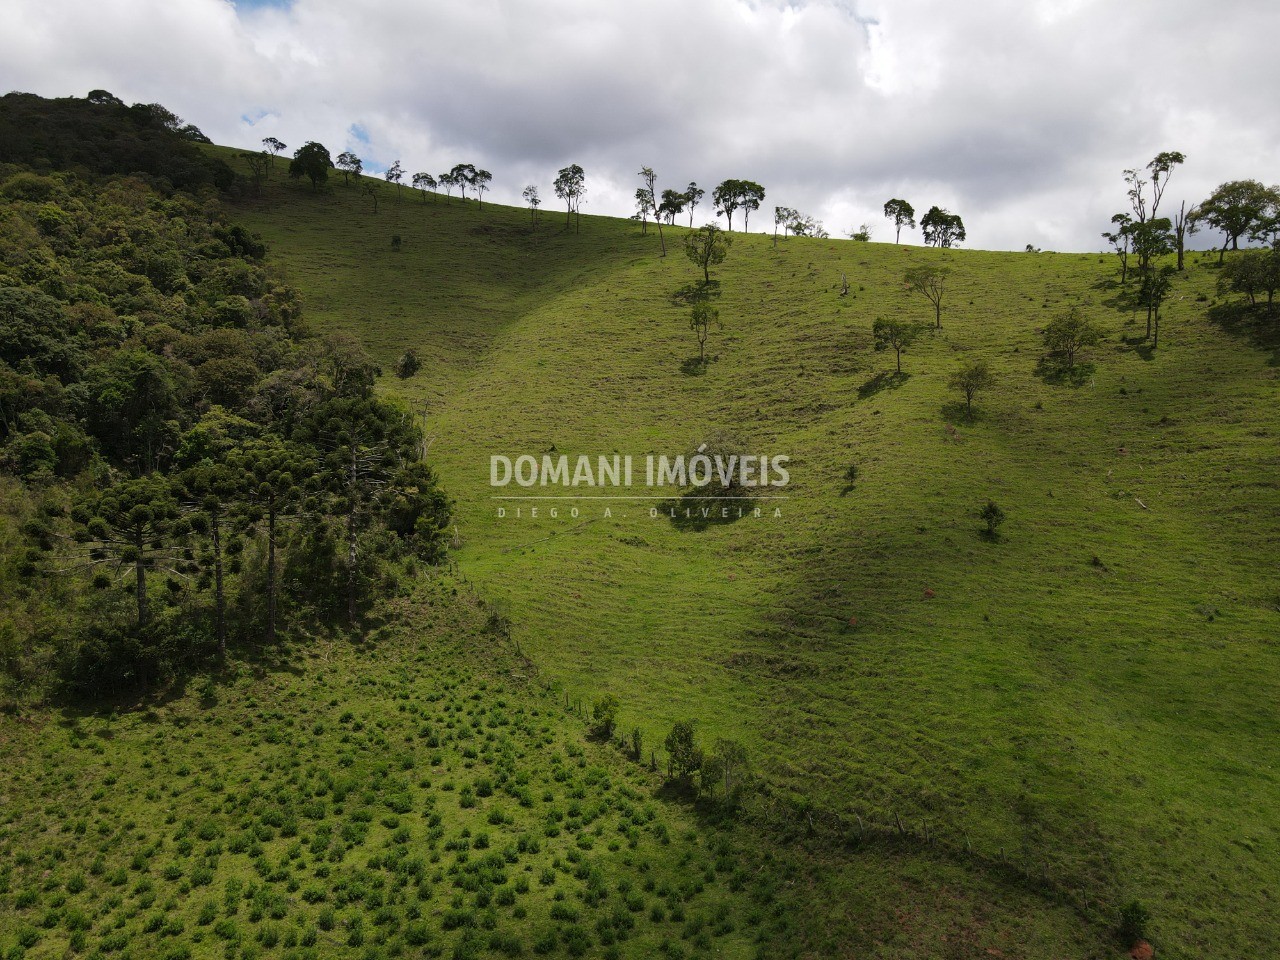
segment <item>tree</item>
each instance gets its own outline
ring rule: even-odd
[[[1140,223],[1156,217],[1160,203],[1174,168],[1185,161],[1184,155],[1176,151],[1166,151],[1160,153],[1148,163],[1146,169],[1151,177],[1150,181],[1144,180],[1140,172],[1133,168],[1124,172],[1125,180],[1129,187],[1128,193],[1136,220]],[[1149,210],[1145,188],[1148,184],[1151,188],[1151,193]]]
[[[240,152],[240,157],[244,160],[250,171],[250,176],[255,195],[260,192],[262,183],[267,179],[271,159],[269,155],[264,152]]]
[[[1047,350],[1065,357],[1068,368],[1074,368],[1077,354],[1080,350],[1095,345],[1101,341],[1103,331],[1084,316],[1078,307],[1072,306],[1067,312],[1058,316],[1047,324],[1043,332],[1043,340]]]
[[[878,317],[873,323],[873,332],[874,350],[879,351],[894,349],[896,358],[896,372],[901,375],[901,353],[913,343],[923,330],[922,325],[896,320],[887,320]]]
[[[645,185],[644,190],[659,233],[661,252],[661,256],[665,257],[667,253],[662,228],[662,214],[657,204],[656,198],[657,194],[656,175],[652,167],[644,166],[638,173]]]
[[[1130,252],[1132,220],[1131,216],[1125,213],[1116,213],[1110,220],[1116,226],[1113,231],[1103,232],[1102,237],[1110,242],[1114,250],[1121,260],[1121,285],[1127,284],[1128,274],[1128,257]]]
[[[438,478],[429,465],[421,461],[407,462],[390,476],[389,482],[380,497],[381,513],[387,528],[409,546],[415,556],[427,563],[437,564],[443,561],[447,552],[451,514],[451,501],[440,486]]]
[[[721,264],[725,259],[732,241],[732,237],[712,222],[685,235],[685,251],[688,258],[704,271],[704,284],[711,284],[710,267]]]
[[[1259,299],[1265,295],[1268,311],[1273,308],[1277,290],[1280,286],[1280,250],[1248,250],[1225,265],[1219,277],[1218,290],[1245,294],[1251,307],[1257,306]]]
[[[636,188],[635,195],[636,212],[630,219],[639,219],[642,224],[642,235],[647,235],[648,216],[653,206],[652,196],[645,187]]]
[[[693,223],[694,211],[705,195],[705,190],[699,187],[696,182],[690,182],[686,190],[683,195],[685,204],[688,208],[690,213],[690,221],[689,225],[692,230]]]
[[[467,188],[474,185],[477,171],[474,165],[467,163],[461,163],[455,165],[450,171],[454,184],[459,187],[461,199],[465,201]]]
[[[669,225],[673,225],[675,217],[683,212],[684,208],[688,201],[686,194],[672,189],[664,189],[659,207],[659,213]]]
[[[418,433],[408,414],[371,396],[371,387],[331,398],[312,410],[299,432],[299,436],[324,452],[319,477],[332,514],[343,518],[347,551],[346,566],[346,595],[348,626],[356,627],[361,569],[360,535],[377,513],[395,472],[416,456]]]
[[[711,326],[718,323],[718,310],[705,298],[697,298],[692,306],[690,317],[690,328],[694,331],[699,343],[699,356],[698,361],[700,365],[705,365],[705,345]]]
[[[349,185],[350,178],[354,177],[358,179],[363,169],[362,161],[354,152],[346,151],[339,154],[335,163],[336,168],[342,172],[344,180],[344,185]]]
[[[953,375],[950,379],[949,384],[951,388],[959,391],[965,396],[966,414],[971,417],[973,399],[977,393],[990,387],[994,382],[994,377],[985,361],[977,361],[964,367]]]
[[[446,194],[447,200],[451,199],[452,190],[458,185],[458,181],[452,172],[445,172],[440,174],[437,180],[439,186],[444,187]]]
[[[1237,251],[1239,239],[1255,227],[1265,215],[1269,207],[1277,202],[1277,191],[1264,185],[1256,180],[1240,180],[1223,183],[1204,201],[1199,205],[1199,220],[1222,232],[1224,239],[1218,262],[1222,265],[1227,247]]]
[[[713,204],[717,213],[726,216],[728,230],[732,231],[732,216],[741,203],[742,193],[742,181],[734,179],[727,179],[714,188],[712,195]]]
[[[228,465],[240,474],[243,497],[240,509],[245,519],[251,523],[265,525],[267,551],[266,568],[267,619],[264,642],[273,643],[276,635],[278,602],[277,570],[278,526],[282,519],[293,514],[302,499],[303,486],[313,472],[312,457],[303,447],[283,441],[278,436],[270,436],[243,444],[228,454]]]
[[[715,744],[710,758],[723,787],[723,802],[733,806],[750,776],[749,756],[744,746],[737,741],[720,737]],[[703,776],[705,780],[707,771],[704,765]]]
[[[850,231],[848,235],[851,240],[859,242],[870,242],[872,238],[872,227],[870,223],[862,223],[856,230]]]
[[[372,182],[365,182],[361,188],[361,195],[369,197],[373,205],[373,213],[377,213],[379,198],[378,190]]]
[[[784,206],[775,206],[775,228],[773,236],[773,245],[777,247],[778,231],[780,225],[783,229],[783,236],[785,237],[789,231],[791,223],[799,216],[798,212],[792,208]]]
[[[608,694],[594,702],[592,709],[592,715],[595,732],[604,739],[611,739],[616,725],[617,714],[619,709],[619,701],[614,695]]]
[[[566,230],[569,225],[571,217],[578,217],[575,221],[575,233],[580,227],[580,202],[586,191],[585,184],[585,173],[582,167],[576,164],[572,164],[559,170],[553,185],[557,197],[566,202]]]
[[[1167,298],[1172,288],[1172,278],[1176,271],[1175,267],[1166,264],[1158,269],[1150,269],[1144,277],[1141,292],[1142,299],[1148,310],[1148,323],[1147,334],[1152,340],[1152,347],[1157,348],[1159,343],[1160,313],[1162,305]]]
[[[759,184],[752,181],[740,181],[740,205],[744,213],[744,232],[749,231],[749,214],[759,208],[765,197],[765,189]]]
[[[150,622],[150,611],[147,582],[147,571],[163,570],[179,576],[185,575],[175,567],[176,557],[171,537],[181,531],[178,525],[180,511],[169,482],[159,475],[154,475],[120,482],[77,506],[71,515],[76,524],[75,539],[89,548],[87,560],[90,565],[110,564],[133,574],[137,624],[143,628]]]
[[[904,275],[904,283],[908,290],[925,296],[935,307],[935,328],[941,329],[941,306],[945,289],[945,283],[950,272],[949,268],[924,265],[909,269]]]
[[[327,180],[329,170],[333,165],[328,150],[322,145],[316,142],[308,142],[295,152],[289,168],[290,178],[298,179],[304,176],[310,180],[314,189],[318,189],[320,184]]]
[[[1199,214],[1195,207],[1188,211],[1186,201],[1183,201],[1173,221],[1177,259],[1177,270],[1181,272],[1184,268],[1185,245],[1187,237],[1198,232],[1198,218]]]
[[[483,194],[490,189],[490,184],[494,176],[489,171],[481,169],[475,169],[472,179],[472,185],[476,193],[481,210],[483,206]]]
[[[426,196],[428,191],[434,191],[438,184],[436,178],[430,174],[425,172],[420,172],[413,174],[412,185],[414,189],[421,191],[423,202],[426,203]]]
[[[675,723],[666,738],[664,744],[668,754],[670,776],[675,780],[687,786],[691,783],[693,775],[701,768],[703,760],[702,750],[697,745],[693,721],[682,720]]]
[[[737,209],[744,209],[744,231],[748,229],[750,212],[759,208],[765,197],[765,189],[759,184],[749,180],[727,179],[714,189],[712,196],[717,211],[725,215],[728,229],[732,230],[732,216]]]
[[[1174,244],[1171,221],[1167,218],[1154,218],[1131,224],[1130,231],[1133,250],[1138,259],[1138,266],[1141,285],[1140,290],[1140,301],[1147,306],[1147,336],[1152,337],[1153,311],[1158,311],[1158,305],[1151,295],[1156,288],[1152,286],[1152,278],[1157,272],[1153,266],[1156,259],[1173,252]]]
[[[985,524],[985,533],[988,538],[994,539],[998,536],[997,529],[1006,519],[1004,511],[993,501],[989,501],[979,512],[979,517]]]
[[[401,183],[404,173],[400,160],[396,160],[385,172],[384,176],[386,181],[395,185],[397,194],[397,199],[399,199],[401,190]]]
[[[792,234],[796,236],[807,236],[822,239],[828,236],[821,222],[811,216],[793,210],[788,226]]]
[[[949,248],[967,238],[961,217],[937,206],[932,206],[920,222],[926,244],[944,248]]]
[[[536,230],[541,200],[537,185],[530,184],[525,187],[522,193],[523,198],[529,207],[531,218],[531,224]]]
[[[395,366],[396,376],[401,379],[408,379],[421,369],[421,361],[415,348],[409,347],[398,359]]]
[[[272,136],[262,139],[263,150],[269,156],[269,165],[273,167],[275,158],[287,148],[287,144]]]
[[[178,489],[190,508],[196,511],[190,518],[192,530],[210,538],[210,560],[214,581],[215,611],[215,635],[220,663],[226,663],[226,605],[224,579],[224,531],[228,517],[237,510],[245,475],[228,464],[206,460],[183,471],[178,478]]]
[[[900,243],[900,232],[903,226],[914,229],[916,225],[915,220],[915,211],[911,204],[904,200],[898,199],[891,199],[884,204],[884,215],[895,225],[895,244]]]

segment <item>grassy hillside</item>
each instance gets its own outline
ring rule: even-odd
[[[162,702],[90,712],[36,713],[0,728],[7,768],[0,833],[0,946],[8,957],[117,956],[123,957],[408,956],[467,958],[543,955],[608,957],[963,956],[1090,943],[1090,929],[1062,909],[1043,915],[1036,896],[889,845],[864,861],[773,845],[748,829],[700,822],[683,808],[657,798],[658,775],[586,736],[584,721],[484,626],[486,615],[462,585],[445,575],[379,609],[380,626],[359,646],[314,637],[273,659],[244,664],[222,682],[202,681]],[[875,909],[881,897],[916,893],[937,877],[963,890],[889,913]]]
[[[861,822],[895,827],[1040,879],[1100,917],[1137,898],[1151,911],[1151,936],[1163,956],[1237,955],[1276,938],[1274,890],[1280,887],[1278,733],[1280,594],[1273,554],[1280,530],[1277,349],[1264,333],[1216,324],[1215,271],[1195,256],[1170,299],[1158,351],[1140,341],[1142,326],[1123,310],[1112,257],[943,251],[878,244],[739,236],[718,275],[723,293],[706,374],[687,372],[697,347],[675,294],[697,276],[668,229],[669,257],[632,222],[587,217],[572,235],[551,210],[532,234],[526,211],[385,193],[376,215],[353,187],[317,192],[277,176],[261,197],[241,203],[236,215],[261,232],[319,328],[356,331],[387,368],[409,346],[426,362],[417,377],[382,385],[420,405],[435,438],[430,455],[458,502],[461,567],[487,597],[508,603],[521,649],[576,696],[618,695],[625,729],[639,725],[654,744],[676,718],[696,718],[704,736],[737,735],[779,793]],[[650,518],[644,506],[583,504],[580,517],[499,518],[487,481],[491,453],[678,453],[715,428],[731,428],[760,450],[794,457],[783,515],[703,527]],[[908,266],[937,260],[953,269],[941,328],[905,354],[905,379],[891,378],[892,357],[870,349],[876,316],[930,317],[931,308],[901,285]],[[1110,330],[1077,385],[1039,376],[1040,327],[1075,304]],[[965,419],[946,380],[965,360],[989,361],[999,380]],[[1009,514],[998,542],[982,538],[976,511],[992,498]],[[912,908],[943,896],[946,885],[933,874],[913,885]],[[1047,903],[1033,920],[1046,937],[1063,935]]]

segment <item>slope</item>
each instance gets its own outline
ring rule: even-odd
[[[264,235],[321,328],[357,332],[387,367],[409,346],[425,359],[421,375],[383,386],[421,406],[435,439],[430,454],[459,502],[460,566],[488,597],[507,603],[524,652],[580,696],[618,695],[624,722],[657,743],[674,718],[696,718],[705,737],[738,736],[782,796],[869,823],[894,825],[1048,882],[1107,916],[1135,897],[1150,908],[1156,945],[1168,956],[1222,955],[1273,939],[1277,857],[1277,595],[1273,552],[1278,530],[1276,354],[1214,321],[1214,270],[1194,257],[1167,310],[1160,349],[1148,349],[1116,286],[1108,257],[942,251],[837,241],[739,236],[718,275],[723,328],[712,332],[713,363],[698,376],[685,361],[697,351],[676,293],[696,278],[670,228],[666,259],[634,223],[587,217],[576,235],[548,213],[535,234],[524,211],[384,192],[376,215],[352,186],[316,193],[278,177],[238,212]],[[491,454],[683,452],[714,429],[733,429],[755,449],[791,455],[793,482],[781,516],[710,525],[676,523],[634,505],[582,504],[580,516],[498,517],[487,477]],[[890,378],[891,360],[870,350],[870,322],[879,315],[928,319],[931,308],[901,285],[908,266],[942,261],[952,269],[942,327],[905,354],[906,378]],[[1072,303],[1110,329],[1076,386],[1041,375],[1039,328]],[[965,360],[986,359],[999,378],[968,420],[946,382]],[[994,498],[1011,517],[995,543],[981,537],[975,511]]]

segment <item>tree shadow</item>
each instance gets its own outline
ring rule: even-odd
[[[1062,355],[1050,354],[1040,358],[1034,371],[1046,384],[1079,388],[1093,379],[1096,369],[1092,362],[1079,362],[1070,366]]]
[[[658,509],[664,513],[675,529],[688,532],[701,532],[711,527],[726,526],[751,515],[756,503],[748,494],[730,495],[719,495],[704,493],[695,490],[659,504]]]
[[[680,367],[681,373],[686,376],[702,376],[707,373],[711,363],[718,360],[718,355],[704,358],[694,357],[688,358],[681,362]]]
[[[720,281],[714,279],[709,282],[700,281],[695,283],[691,283],[679,288],[671,294],[672,304],[676,306],[691,306],[696,303],[717,298],[721,295]]]
[[[899,388],[909,380],[911,375],[905,372],[890,371],[879,373],[860,386],[857,391],[860,400],[865,400],[884,390]]]
[[[851,464],[847,469],[844,476],[845,484],[841,490],[839,495],[843,497],[847,495],[855,489],[859,474],[858,468],[856,464]]]
[[[949,423],[959,422],[972,423],[983,419],[981,410],[971,409],[962,401],[952,401],[942,404],[940,411],[944,419]]]
[[[1234,301],[1214,305],[1207,310],[1209,320],[1226,332],[1245,339],[1255,348],[1271,351],[1270,366],[1280,366],[1280,304],[1269,307],[1264,304],[1252,305],[1243,301]]]

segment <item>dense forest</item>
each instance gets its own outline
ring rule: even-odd
[[[421,430],[409,410],[374,394],[379,369],[354,339],[309,335],[297,292],[264,264],[264,243],[227,218],[219,194],[238,188],[232,170],[194,145],[203,135],[159,105],[127,105],[97,90],[86,99],[47,100],[20,93],[0,98],[0,577],[0,683],[8,700],[55,693],[91,695],[137,692],[225,658],[229,644],[274,644],[284,631],[330,622],[356,627],[367,604],[418,563],[440,563],[445,551],[450,504],[422,457]]]

